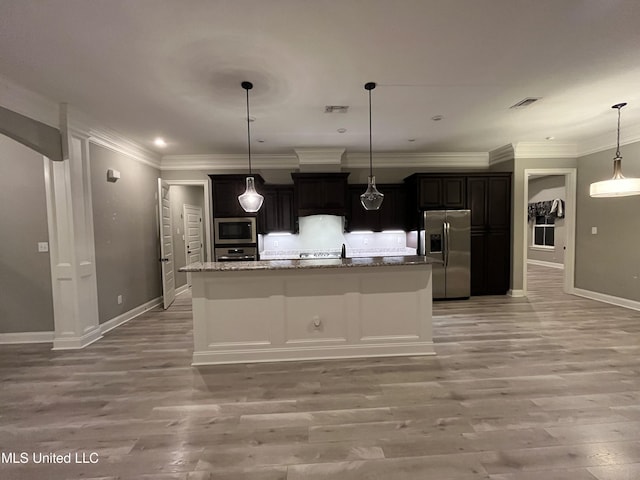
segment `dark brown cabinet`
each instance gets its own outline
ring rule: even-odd
[[[258,215],[259,229],[260,233],[285,232],[295,233],[296,229],[296,224],[294,214],[294,189],[292,185],[265,185],[263,194],[264,196],[264,204]]]
[[[471,176],[467,177],[467,187],[468,207],[471,211],[471,295],[507,294],[509,287],[511,248],[510,243],[511,193],[511,174],[492,174]]]
[[[298,216],[302,216],[318,214],[347,215],[347,178],[350,173],[291,173],[294,183],[294,190],[296,210]]]
[[[376,211],[368,211],[363,208],[360,199],[360,195],[366,190],[367,185],[349,185],[349,213],[346,226],[348,231],[367,230],[375,231],[394,230],[404,230],[406,225],[406,190],[404,185],[392,184],[383,184],[377,185],[380,192],[384,194],[384,199],[381,208]]]
[[[405,183],[409,189],[413,191],[411,196],[416,200],[414,204],[419,211],[442,209],[461,209],[465,208],[466,202],[466,187],[465,183],[466,177],[458,175],[432,174],[415,174],[405,179]]]
[[[212,182],[213,218],[232,217],[239,217],[251,215],[244,211],[241,207],[238,201],[238,196],[245,192],[246,184],[246,179],[247,175],[235,174],[228,175],[209,175]],[[264,185],[264,181],[260,175],[252,175],[255,180],[256,191],[264,195],[262,191]]]

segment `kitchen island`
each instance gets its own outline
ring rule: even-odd
[[[289,260],[195,263],[179,269],[191,273],[192,282],[194,342],[193,365],[197,365],[316,359],[434,354],[432,338],[432,307],[431,260],[421,256],[400,256],[396,257],[365,257],[344,259]]]

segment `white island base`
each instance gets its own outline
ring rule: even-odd
[[[349,260],[284,261],[259,262],[267,268],[244,268],[239,264],[224,268],[219,263],[195,264],[186,268],[192,273],[194,332],[193,365],[200,365],[361,357],[427,355],[433,354],[432,329],[431,265],[417,257],[411,257],[419,260],[404,262],[357,263]]]

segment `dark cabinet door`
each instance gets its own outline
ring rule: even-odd
[[[485,265],[487,256],[486,251],[486,235],[482,232],[475,232],[471,231],[471,245],[470,274],[471,281],[470,290],[470,294],[473,296],[486,294],[486,269]]]
[[[277,196],[277,206],[279,222],[278,231],[294,233],[297,230],[296,225],[294,211],[294,191],[293,186],[285,186],[278,188]]]
[[[487,222],[487,187],[488,187],[486,178],[476,177],[472,177],[467,180],[467,190],[468,202],[467,206],[471,211],[471,228],[479,228],[484,229]]]
[[[347,182],[348,173],[291,173],[294,182],[295,202],[297,206],[297,212],[299,216],[319,214],[347,215],[347,203],[348,199]]]
[[[264,203],[259,214],[259,225],[260,233],[283,232],[287,232],[294,233],[295,227],[293,201],[293,186],[289,185],[270,185],[263,188]]]
[[[369,211],[365,210],[360,201],[360,195],[367,189],[366,185],[357,184],[355,185],[349,185],[348,191],[349,203],[349,215],[346,224],[347,231],[356,231],[367,230],[378,231],[380,228],[380,216],[379,211]],[[383,206],[387,199],[385,194]]]
[[[485,294],[496,295],[503,295],[507,293],[509,289],[510,271],[510,231],[491,231],[485,236],[486,246],[486,259],[485,270],[487,274],[486,277]]]
[[[471,295],[477,295],[506,294],[509,288],[510,272],[510,229],[511,217],[510,210],[511,200],[510,195],[511,175],[495,174],[493,175],[471,176],[467,177],[467,205],[471,212]]]
[[[421,210],[446,209],[461,209],[465,208],[465,177],[433,176],[421,176],[418,183],[419,187],[419,206]]]
[[[430,178],[420,178],[419,183],[419,207],[421,210],[436,209],[441,208],[443,203],[442,198],[443,198],[442,191],[442,178]]]
[[[258,215],[258,229],[261,234],[277,231],[278,219],[277,190],[271,186],[267,186],[261,194],[264,196],[264,203]]]
[[[394,185],[384,184],[379,186],[380,191],[385,195],[382,206],[379,211],[380,230],[405,230],[407,223],[406,214],[407,210],[406,203],[407,195],[406,190],[403,185]]]
[[[404,185],[388,184],[383,184],[377,185],[378,190],[384,194],[384,200],[379,210],[375,211],[369,211],[365,210],[360,201],[360,195],[366,191],[367,185],[349,185],[349,215],[346,228],[350,231],[367,230],[375,231],[394,230],[404,230],[406,226],[406,191]]]
[[[487,223],[493,228],[508,229],[511,223],[510,216],[510,207],[511,203],[510,184],[511,184],[510,177],[489,177],[488,182],[487,211]]]

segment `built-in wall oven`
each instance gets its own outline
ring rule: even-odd
[[[239,245],[257,245],[256,217],[232,217],[230,218],[214,218],[214,242],[216,247],[221,247]]]

